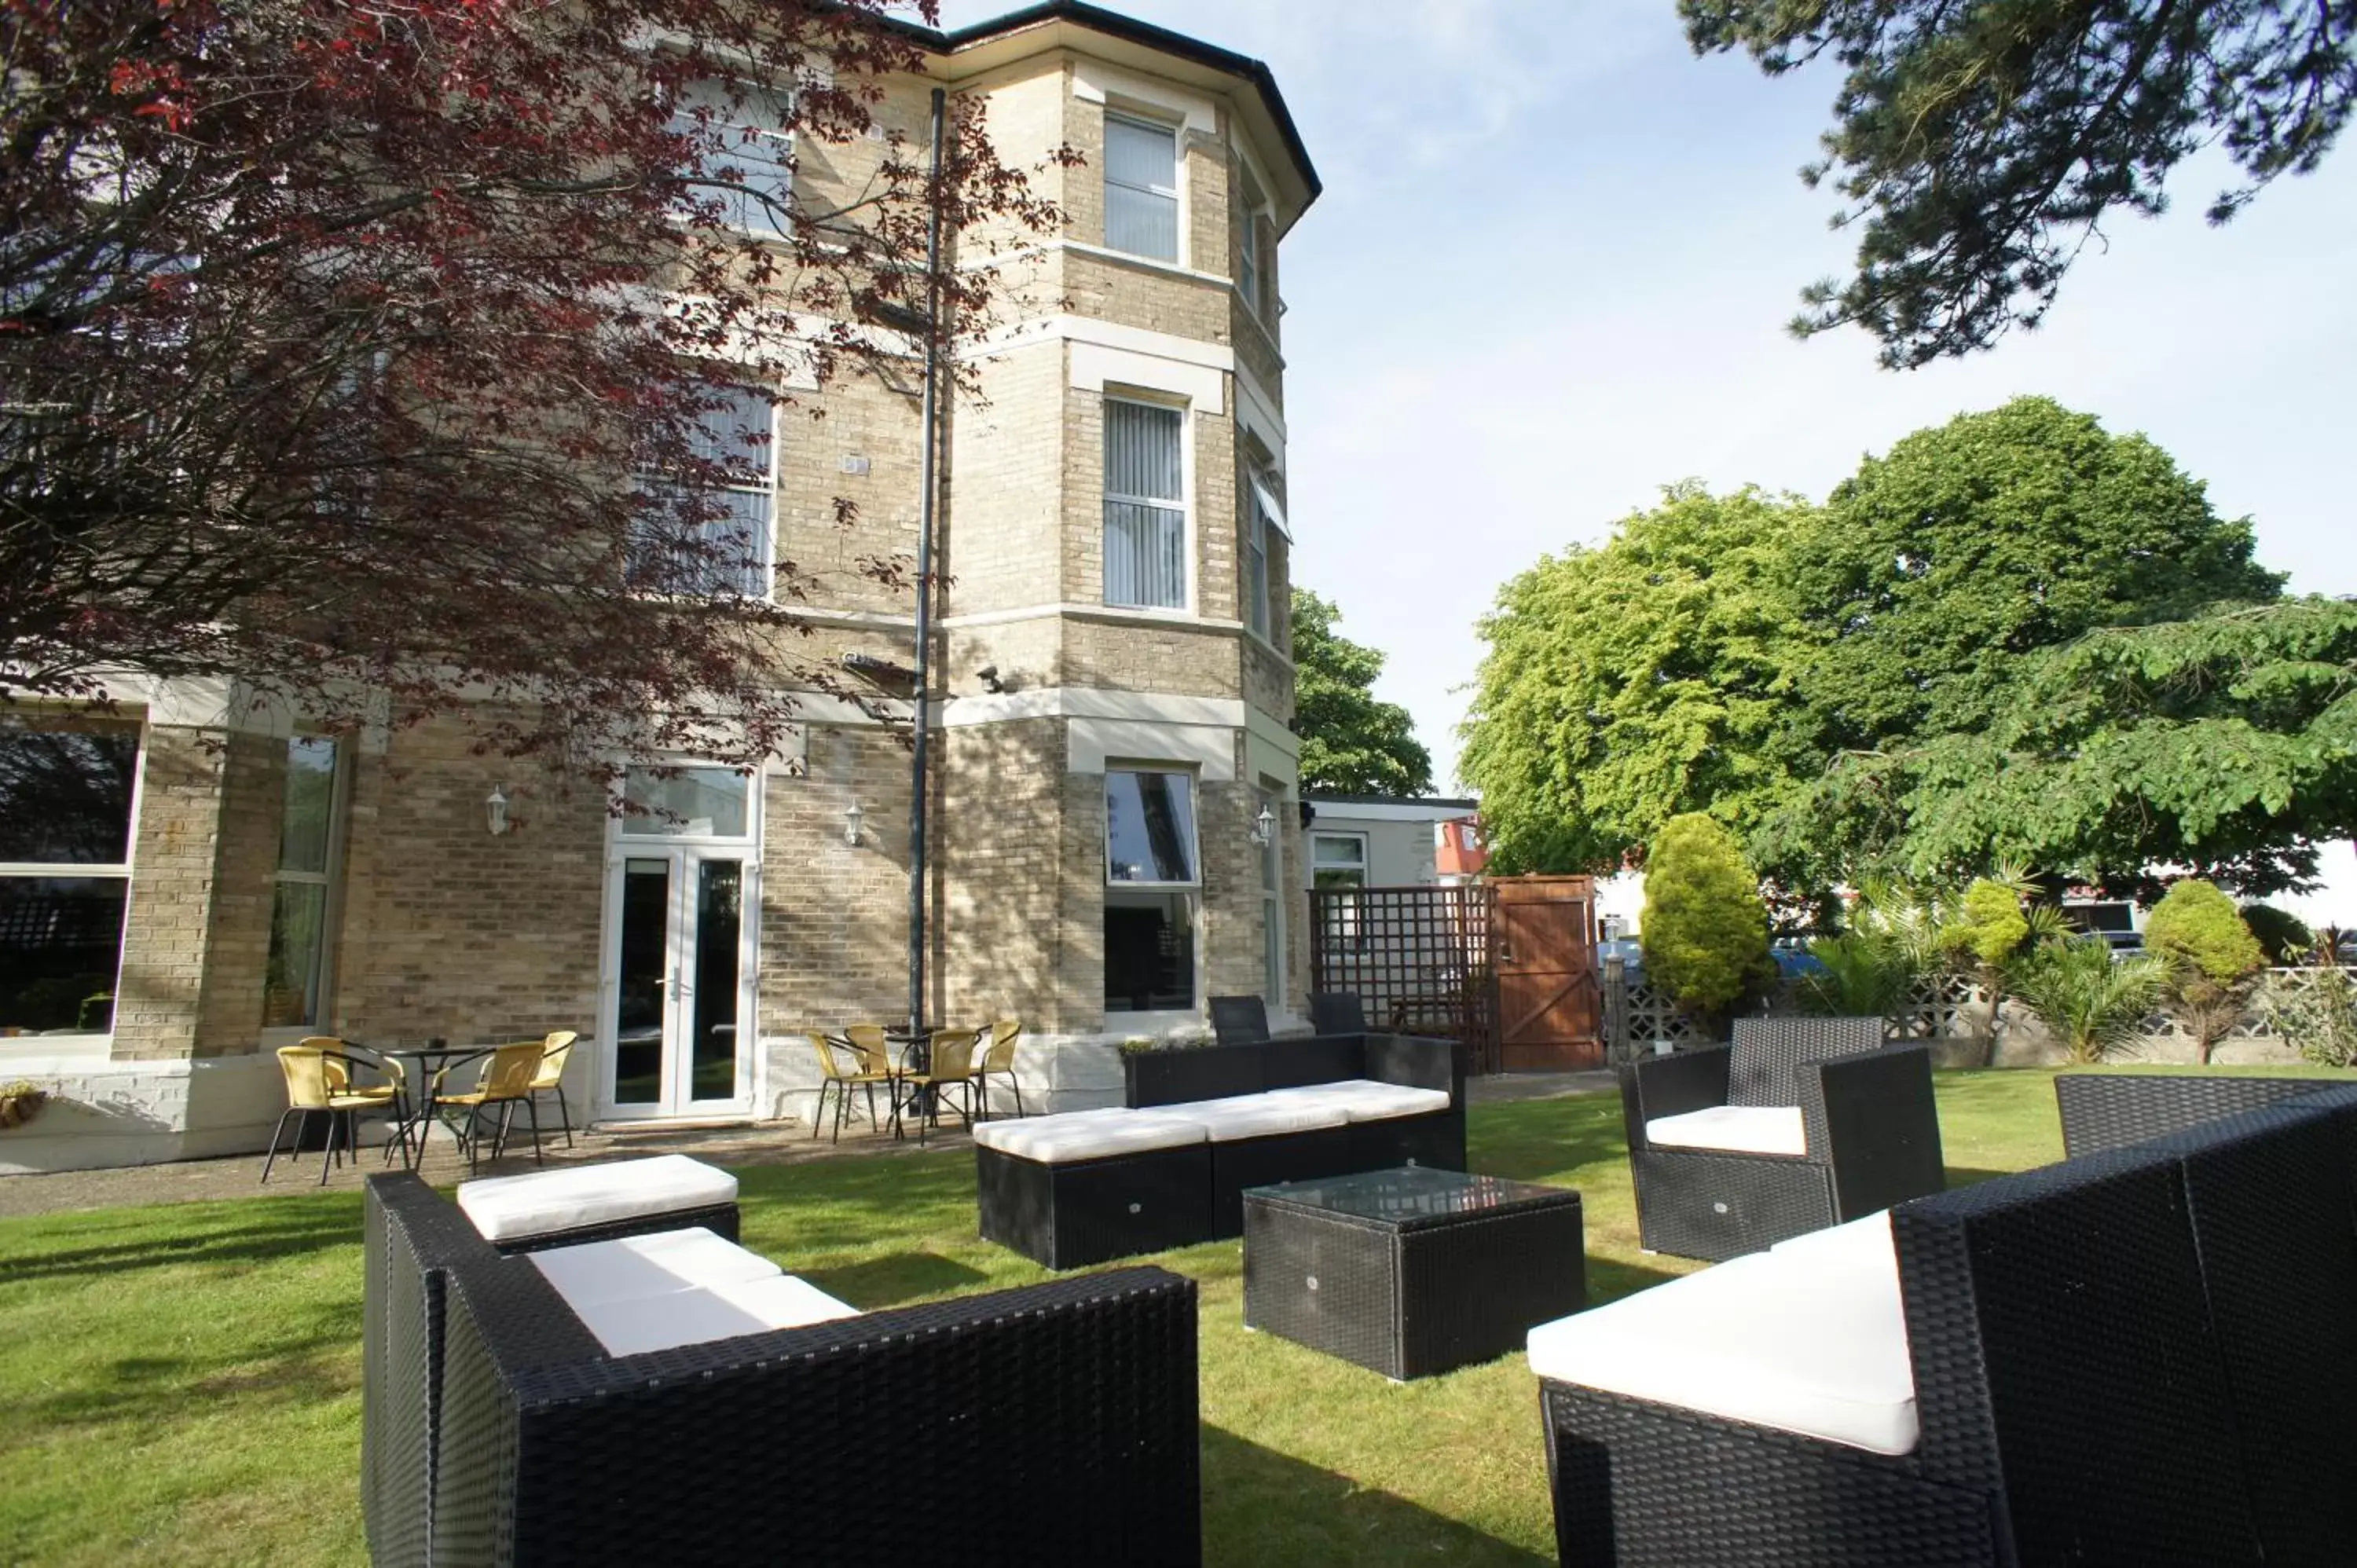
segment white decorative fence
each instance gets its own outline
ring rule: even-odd
[[[1987,996],[1969,975],[1946,975],[1920,983],[1903,1005],[1885,1019],[1889,1039],[1932,1043],[1951,1066],[1989,1059],[2006,1066],[2058,1060],[2063,1054],[2037,1017],[2014,998],[2005,1000],[1992,1030]],[[1619,997],[1608,996],[1608,1058],[1619,1062],[1662,1048],[1681,1048],[1702,1043],[1701,1030],[1668,997],[1647,984],[1621,982]],[[2243,1014],[2216,1044],[2212,1058],[2221,1061],[2297,1060],[2297,1047],[2269,1031],[2263,1002],[2271,993],[2311,989],[2324,972],[2312,968],[2281,968],[2266,972]],[[2195,1035],[2173,1014],[2159,1012],[2147,1018],[2139,1038],[2115,1054],[2126,1059],[2193,1060],[2199,1047]],[[1789,986],[1766,1004],[1771,1015],[1798,1011]]]

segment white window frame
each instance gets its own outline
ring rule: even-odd
[[[782,191],[771,187],[768,192],[780,212],[750,193],[758,188],[749,178],[733,187],[698,177],[685,194],[697,201],[717,199],[734,207],[734,214],[723,217],[723,227],[758,241],[773,242],[789,238],[798,174],[795,134],[790,126],[767,124],[751,117],[764,108],[762,94],[781,95],[790,116],[798,99],[795,90],[740,81],[735,84],[746,94],[742,104],[728,104],[729,84],[716,79],[687,84],[692,88],[710,87],[718,99],[707,122],[698,123],[692,106],[673,105],[672,126],[698,134],[718,134],[724,145],[710,155],[721,164],[749,173],[754,163],[744,156],[749,144],[776,147],[769,166],[782,170]]]
[[[1310,888],[1317,891],[1339,891],[1343,889],[1322,887],[1318,879],[1321,872],[1355,869],[1360,880],[1352,886],[1361,891],[1371,883],[1371,835],[1361,832],[1313,832],[1308,853]],[[1363,945],[1357,898],[1341,901],[1329,936],[1354,948]],[[1358,860],[1355,868],[1323,864],[1318,854],[1318,843],[1349,841],[1356,845]]]
[[[770,411],[770,431],[766,449],[766,467],[759,483],[724,483],[715,488],[715,493],[760,496],[768,502],[768,516],[758,531],[753,589],[740,596],[711,591],[697,596],[706,598],[740,597],[749,602],[769,602],[774,599],[776,571],[778,517],[778,480],[781,437],[780,394],[748,381],[728,383],[768,401]],[[690,488],[679,476],[664,470],[644,470],[636,477],[640,489],[650,491],[686,491]],[[716,385],[726,378],[715,377]]]
[[[132,917],[131,900],[136,891],[135,862],[143,804],[149,737],[145,724],[128,720],[137,731],[124,841],[124,860],[114,863],[92,864],[31,862],[0,862],[0,880],[121,880],[124,885],[124,929],[118,938],[113,988],[114,1004],[109,1010],[109,1029],[0,1036],[0,1056],[47,1056],[111,1042],[122,1003],[123,944],[127,940]],[[27,716],[38,721],[37,710]]]
[[[1100,914],[1114,894],[1129,893],[1177,897],[1185,909],[1191,964],[1189,981],[1191,1005],[1186,1008],[1131,1010],[1104,1005],[1108,1019],[1121,1019],[1124,1027],[1153,1027],[1166,1020],[1196,1018],[1205,1004],[1203,865],[1201,856],[1201,779],[1195,768],[1170,762],[1128,761],[1107,764],[1104,773],[1106,791],[1114,774],[1173,774],[1185,779],[1188,792],[1189,864],[1193,878],[1185,882],[1120,879],[1114,878],[1112,827],[1109,810],[1101,831],[1105,897],[1100,904]]]
[[[324,870],[318,873],[290,871],[280,865],[274,867],[272,885],[274,935],[277,889],[282,885],[318,886],[326,888],[322,897],[317,984],[318,1004],[316,1017],[303,1025],[267,1026],[261,1031],[266,1041],[331,1033],[328,1024],[335,1015],[337,935],[340,926],[343,888],[339,869],[344,860],[352,750],[348,739],[297,728],[285,741],[290,747],[296,740],[327,740],[335,747],[330,789]],[[279,807],[282,859],[285,805],[282,785]],[[265,948],[264,1006],[267,1003],[268,951]]]
[[[1180,496],[1175,503],[1167,498],[1141,497],[1111,489],[1105,456],[1100,452],[1102,499],[1101,511],[1099,597],[1109,607],[1192,613],[1196,604],[1196,562],[1194,422],[1189,400],[1145,389],[1107,387],[1103,394],[1104,405],[1125,404],[1177,413]],[[1117,503],[1178,511],[1179,519],[1181,575],[1178,601],[1176,605],[1120,604],[1110,596],[1103,573],[1111,556],[1105,543],[1111,530],[1110,507]]]
[[[1107,126],[1119,122],[1170,137],[1172,147],[1172,184],[1168,188],[1114,179],[1108,155],[1103,185],[1169,199],[1174,211],[1173,253],[1164,257],[1148,252],[1128,250],[1114,243],[1110,223],[1103,224],[1105,247],[1117,253],[1182,265],[1186,264],[1189,251],[1188,213],[1185,188],[1186,157],[1184,126],[1151,115],[1107,107],[1104,117]],[[1104,199],[1108,213],[1112,202],[1109,195]]]

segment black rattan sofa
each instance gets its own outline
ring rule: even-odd
[[[2071,1157],[2138,1144],[2339,1086],[2347,1079],[2175,1074],[2058,1073],[2054,1084],[2066,1155]]]
[[[1809,1420],[1772,1423],[1711,1412],[1742,1380],[1687,1361],[1669,1293],[1722,1294],[1740,1308],[1724,1328],[1731,1342],[1777,1321],[1775,1281],[1792,1290],[1803,1333],[1754,1348],[1771,1369],[1813,1354],[1795,1338],[1848,1334],[1829,1288],[1874,1283],[1835,1256],[1881,1217],[1795,1240],[1767,1257],[1740,1259],[1534,1333],[1561,1561],[1577,1568],[1792,1568],[1883,1564],[1924,1568],[2221,1568],[2233,1564],[2344,1564],[2356,1560],[2357,1349],[2339,1328],[2357,1302],[2357,1090],[2342,1089],[2171,1136],[1924,1197],[1892,1209],[1881,1240],[1909,1414],[1905,1439],[1874,1449],[1809,1434]],[[1674,1402],[1628,1393],[1649,1323],[1670,1331],[1658,1363],[1695,1394]],[[1541,1351],[1544,1336],[1587,1334],[1595,1387],[1548,1374],[1542,1359],[1562,1368],[1568,1337]]]
[[[1130,1269],[635,1355],[610,1356],[528,1256],[500,1256],[457,1209],[414,1176],[398,1173],[368,1182],[361,1495],[371,1556],[380,1568],[422,1564],[744,1563],[748,1562],[1199,1564],[1200,1558],[1195,1285],[1156,1268]],[[909,1484],[877,1492],[865,1484],[879,1466],[905,1466]]]
[[[1733,1045],[1644,1058],[1620,1069],[1625,1131],[1644,1249],[1709,1261],[1734,1257],[1943,1188],[1944,1171],[1928,1050],[1922,1046],[1885,1046],[1880,1019],[1852,1018],[1738,1019]]]
[[[1459,1170],[1465,1168],[1464,1058],[1462,1047],[1448,1040],[1370,1033],[1138,1053],[1125,1058],[1125,1107],[979,1127],[975,1134],[981,1234],[1056,1269],[1242,1235],[1242,1191],[1249,1187],[1414,1165]],[[1067,1132],[1082,1140],[1079,1154],[1053,1145]]]

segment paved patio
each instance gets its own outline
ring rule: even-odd
[[[164,1203],[289,1196],[317,1192],[320,1156],[313,1153],[292,1159],[282,1154],[266,1187],[258,1182],[262,1157],[254,1155],[133,1167],[0,1177],[0,1217]],[[544,1141],[544,1156],[550,1164],[595,1161],[640,1155],[683,1153],[726,1165],[788,1165],[836,1158],[894,1157],[920,1151],[914,1136],[897,1141],[861,1127],[847,1129],[840,1144],[812,1138],[804,1122],[777,1122],[725,1128],[576,1133],[573,1149],[565,1149],[561,1133]],[[1609,1071],[1522,1074],[1473,1079],[1468,1086],[1469,1103],[1506,1102],[1610,1090],[1616,1081]],[[423,1174],[436,1184],[454,1184],[467,1176],[465,1162],[451,1145],[438,1140],[430,1143]],[[375,1149],[363,1149],[360,1158],[330,1172],[328,1187],[356,1190],[363,1175],[386,1168]],[[970,1142],[953,1122],[928,1135],[926,1148],[964,1148]],[[520,1156],[512,1147],[506,1158],[482,1174],[515,1174],[533,1168],[527,1141]]]

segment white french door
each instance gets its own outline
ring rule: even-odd
[[[598,1084],[598,1115],[614,1121],[729,1117],[751,1113],[759,870],[748,800],[732,821],[723,817],[723,833],[737,843],[680,842],[678,828],[711,830],[712,819],[625,819],[611,841],[608,868]],[[746,776],[698,769],[703,794]],[[675,779],[652,786],[676,797],[682,789]]]

